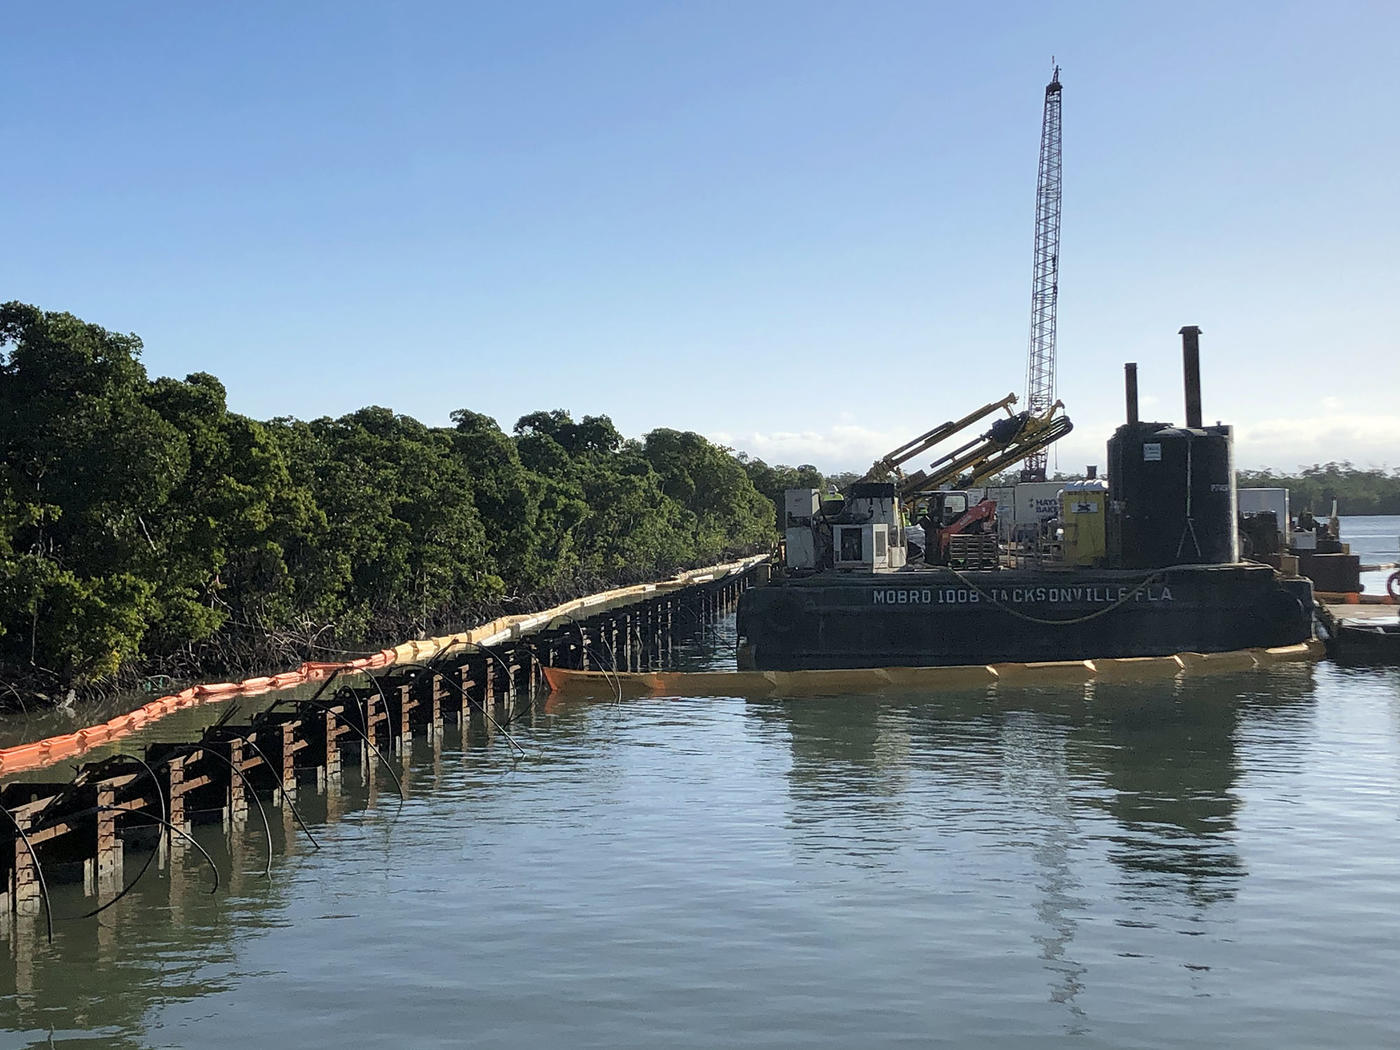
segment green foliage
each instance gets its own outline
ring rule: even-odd
[[[523,465],[518,447],[489,416],[463,409],[452,413],[454,446],[470,472],[472,497],[486,529],[488,559],[512,591],[533,592],[552,585],[561,566],[571,559],[569,529],[587,510],[576,506],[567,493],[547,484],[546,479]]]
[[[574,423],[569,413],[563,410],[554,410],[549,412],[536,412],[520,418],[514,428],[517,436],[542,435],[552,439],[571,457],[593,454],[615,453],[624,441],[607,416],[585,416],[580,423]]]
[[[728,450],[714,445],[698,434],[658,428],[645,436],[642,452],[660,477],[662,493],[693,515],[693,549],[700,560],[709,560],[742,550],[751,550],[771,540],[774,528],[774,513],[771,501],[756,491],[741,463]]]
[[[369,407],[338,419],[256,421],[228,411],[223,384],[207,373],[150,381],[139,361],[141,341],[59,314],[12,302],[0,311],[0,663],[79,680],[106,677],[133,663],[194,666],[233,639],[285,639],[350,643],[461,625],[493,612],[506,600],[531,602],[672,571],[769,544],[775,517],[767,492],[816,474],[814,467],[776,468],[735,457],[697,434],[657,429],[640,442],[624,440],[607,416],[572,417],[564,410],[530,413],[506,435],[490,417],[464,409],[453,414],[451,428],[429,427],[385,408]]]
[[[332,621],[340,634],[354,638],[378,630],[422,630],[456,608],[467,608],[500,594],[503,582],[489,570],[486,533],[472,497],[472,480],[456,451],[451,433],[373,406],[336,420],[320,419],[309,424],[279,419],[273,427],[297,488],[306,493],[319,513],[304,517],[312,529],[285,542],[292,577],[298,581],[294,607],[316,619]]]
[[[11,553],[0,568],[0,620],[8,628],[0,644],[33,664],[66,675],[103,675],[138,654],[153,609],[151,598],[160,569],[147,534],[147,521],[161,514],[188,466],[188,446],[180,431],[143,400],[150,386],[138,359],[141,341],[84,323],[71,316],[10,302],[0,307],[0,348],[9,348],[0,365],[0,476],[8,527],[5,545]]]

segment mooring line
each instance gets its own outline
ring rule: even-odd
[[[402,783],[394,772],[386,757],[379,752],[375,744],[366,736],[366,741],[371,749],[376,753],[396,783],[399,802],[395,816],[396,821],[405,803],[405,795],[402,788]],[[365,670],[364,676],[368,678],[375,687],[383,706],[387,725],[390,712],[390,707],[387,695],[378,677]],[[367,715],[361,703],[360,708],[363,723],[367,733],[369,728]],[[359,704],[358,694],[351,687],[351,691]],[[388,726],[392,743],[392,726]]]
[[[623,693],[620,679],[617,672],[615,660],[612,660],[613,666],[610,676],[607,668],[603,666],[603,674],[617,695],[617,702],[621,702]],[[590,648],[580,622],[572,617],[565,616],[574,627],[579,637],[581,651],[586,662]]]
[[[506,673],[507,681],[513,684],[513,677],[510,665],[491,648],[481,643],[468,643],[479,649],[484,653],[494,658]],[[528,704],[521,704],[519,710],[507,718],[504,723],[500,723],[502,727],[514,724],[526,710],[533,709],[534,703],[532,698]],[[534,646],[526,639],[522,638],[521,643],[525,645],[533,656],[535,652]],[[450,680],[443,676],[445,680]]]
[[[159,846],[149,855],[134,879],[119,893],[111,900],[91,911],[75,917],[79,919],[95,916],[120,901],[145,875],[159,853]],[[144,768],[155,786],[155,793],[160,809],[162,823],[166,823],[167,810],[161,785],[152,767],[140,758],[120,752],[106,758],[103,762],[111,762],[119,758],[126,759],[135,762]],[[140,812],[138,811],[122,810],[126,812]]]
[[[1065,619],[1054,619],[1035,617],[1015,609],[984,590],[952,566],[941,566],[940,569],[949,572],[971,589],[984,597],[991,604],[1000,610],[1025,621],[1042,625],[1067,626],[1091,621],[1113,611],[1132,600],[1155,580],[1165,577],[1169,569],[1156,570],[1143,579],[1133,590],[1113,603],[1086,615]]]
[[[191,745],[193,749],[214,757],[225,763],[240,779],[246,790],[247,795],[251,797],[259,812],[264,825],[267,848],[267,859],[264,874],[270,880],[272,875],[273,843],[270,828],[270,822],[254,787],[243,771],[227,757],[215,749],[207,741],[196,745]],[[229,819],[232,820],[232,812]]]
[[[227,757],[211,746],[209,739],[210,733],[223,728],[239,712],[239,706],[235,704],[229,707],[214,724],[204,731],[199,742],[183,746],[180,750],[173,752],[158,764],[169,765],[175,758],[200,753],[216,758],[227,765],[239,778],[258,810],[264,827],[267,846],[267,858],[264,874],[270,881],[273,850],[273,844],[270,829],[270,822],[251,782],[242,770]]]
[[[340,674],[342,669],[337,668],[308,700],[285,698],[276,702],[268,708],[268,712],[283,704],[307,704],[336,718],[344,725],[358,733],[395,782],[399,803],[396,819],[404,804],[404,795],[401,782],[394,770],[367,734],[354,725],[343,713],[319,701],[320,697],[335,678]],[[389,705],[386,694],[376,677],[366,669],[359,672],[373,683],[381,698],[387,715]],[[357,693],[347,686],[360,714],[362,724],[368,729],[368,715]]]

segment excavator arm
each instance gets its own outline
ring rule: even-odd
[[[969,507],[967,511],[951,523],[937,530],[937,547],[940,561],[946,561],[948,547],[952,536],[960,534],[971,529],[979,523],[989,521],[995,521],[996,511],[996,502],[991,500],[984,500]]]

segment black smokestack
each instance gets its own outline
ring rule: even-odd
[[[1137,367],[1136,363],[1124,363],[1127,422],[1130,426],[1139,422]]]
[[[1200,429],[1202,425],[1199,343],[1200,328],[1196,326],[1186,326],[1180,329],[1183,345],[1183,358],[1186,416],[1186,428]]]

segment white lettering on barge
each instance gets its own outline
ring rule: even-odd
[[[914,588],[876,588],[871,592],[873,605],[969,605],[982,603],[1012,605],[1099,605],[1131,602],[1144,603],[1173,602],[1174,598],[1169,585],[1143,587],[1135,591],[1127,587],[1091,586],[1028,587],[978,589],[962,587]]]

